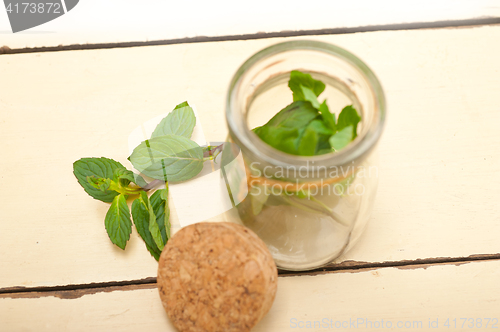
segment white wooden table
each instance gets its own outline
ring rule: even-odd
[[[196,104],[207,141],[225,140],[224,98],[229,81],[241,62],[260,49],[283,40],[306,38],[334,43],[361,57],[379,77],[388,99],[388,123],[380,144],[380,185],[372,218],[357,246],[332,265],[318,271],[280,274],[277,297],[269,314],[257,326],[254,331],[324,331],[346,329],[373,330],[442,330],[459,331],[500,328],[500,112],[500,24],[487,24],[447,27],[445,23],[433,23],[440,28],[405,29],[358,29],[361,32],[250,39],[204,42],[151,45],[146,42],[137,47],[108,48],[94,44],[93,49],[56,52],[51,49],[22,50],[27,44],[11,45],[9,54],[0,55],[0,274],[0,331],[174,331],[161,305],[155,283],[157,265],[134,230],[125,252],[110,243],[102,223],[108,206],[87,196],[72,175],[72,163],[81,157],[106,156],[128,165],[127,136],[138,124],[169,110],[172,105],[187,99]]]

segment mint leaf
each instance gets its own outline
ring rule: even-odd
[[[320,104],[316,96],[312,90],[308,88],[301,85],[301,88],[303,92],[305,100],[310,102],[313,107],[319,110],[321,114],[322,118],[325,123],[331,130],[335,131],[336,129],[335,119],[334,115],[330,112],[325,100]]]
[[[136,169],[145,175],[156,179],[174,182],[187,180],[197,175],[201,170],[203,166],[203,150],[198,144],[191,140],[182,136],[172,135],[166,135],[153,138],[145,141],[135,148],[129,159]]]
[[[308,125],[310,121],[317,117],[318,112],[309,102],[303,101],[298,101],[290,104],[280,111],[263,126],[257,131],[259,131],[266,127],[274,127],[297,128],[303,128]]]
[[[304,98],[304,100],[308,101],[311,103],[314,108],[319,109],[320,105],[319,101],[318,101],[317,97],[314,92],[310,89],[302,85],[300,85]]]
[[[259,135],[259,133],[261,129],[263,126],[258,126],[260,127],[257,127],[251,130],[256,134]]]
[[[188,102],[186,101],[183,102],[177,105],[174,109],[174,110],[177,109],[189,106]]]
[[[355,108],[351,107],[353,106],[351,105],[344,107],[340,114],[338,119],[337,128],[339,131],[343,129],[348,126],[352,126],[352,140],[356,139],[357,133],[357,126],[361,119]]]
[[[325,100],[319,107],[319,110],[321,114],[322,118],[324,122],[332,131],[336,131],[337,127],[335,121],[335,115],[330,112]]]
[[[131,182],[141,187],[146,187],[147,183],[142,176],[136,174],[129,170],[125,169],[117,169],[114,171],[114,175],[113,180],[117,183],[124,187],[128,186]]]
[[[161,231],[157,222],[155,213],[150,201],[147,196],[144,192],[144,196],[141,192],[141,197],[147,204],[148,209],[149,213],[149,230],[155,243],[160,251],[162,251],[165,245],[165,243],[163,240],[162,236]]]
[[[318,134],[313,127],[309,126],[306,129],[299,142],[297,151],[299,155],[306,156],[311,156],[315,155],[316,148],[318,141]]]
[[[148,184],[144,179],[143,177],[137,174],[133,173],[134,181],[131,181],[140,187],[145,188]]]
[[[162,190],[160,190],[160,196],[163,200],[168,201],[168,183],[166,183],[166,189]]]
[[[314,119],[316,120],[311,121],[304,132],[304,135],[300,138],[299,149],[298,154],[307,156],[320,154],[319,152],[324,149],[328,149],[328,152],[332,152],[329,142],[329,137],[335,133],[323,123],[325,122],[318,119]],[[306,144],[311,145],[306,148]],[[323,151],[321,154],[326,153]],[[311,134],[314,132],[316,134]],[[306,135],[307,132],[309,136]]]
[[[104,193],[105,193],[111,190],[110,188],[112,180],[110,179],[98,178],[94,176],[87,176],[87,181],[88,181],[90,185]]]
[[[164,243],[167,243],[170,236],[170,231],[171,227],[169,219],[170,215],[170,211],[168,203],[168,182],[167,184],[167,188],[158,190],[150,197],[150,201],[154,211],[156,218],[162,237]]]
[[[254,133],[265,142],[278,150],[295,155],[309,156],[329,153],[344,147],[357,136],[357,126],[361,118],[352,105],[344,108],[339,116],[338,122],[336,122],[335,114],[331,113],[325,100],[320,104],[318,97],[326,88],[325,84],[320,81],[313,79],[311,75],[297,71],[291,71],[288,85],[292,91],[294,102],[283,109],[264,125],[253,129]],[[346,127],[350,128],[351,132],[347,133]]]
[[[326,147],[326,148],[331,150],[328,140],[329,138],[334,132],[324,124],[325,123],[317,118],[309,123],[299,138],[297,153],[298,155],[309,156],[316,155],[319,150]]]
[[[105,202],[112,202],[113,200],[119,193],[115,191],[109,190],[102,191],[90,184],[86,177],[93,176],[97,178],[112,179],[114,175],[114,171],[117,169],[125,169],[125,167],[120,163],[110,159],[102,157],[103,158],[83,158],[73,163],[73,172],[78,181],[87,193],[95,199]]]
[[[131,231],[131,225],[130,212],[126,200],[125,195],[121,194],[114,197],[113,201],[106,215],[105,220],[105,226],[109,237],[112,242],[122,249],[125,249],[126,243],[129,240]]]
[[[287,128],[263,127],[260,132],[260,137],[264,142],[281,151],[296,155],[302,155],[306,156],[314,154],[319,137],[317,132],[313,126],[300,129],[299,130],[295,128]]]
[[[98,178],[94,176],[88,176],[87,179],[91,186],[103,192],[114,191],[121,194],[128,195],[134,195],[138,194],[143,189],[139,187],[130,187],[130,179],[134,179],[135,174],[125,169],[115,169],[113,180],[106,178]]]
[[[161,254],[161,249],[160,251],[155,242],[149,229],[150,212],[148,209],[147,198],[147,194],[143,191],[140,196],[132,203],[132,214],[135,226],[139,234],[144,241],[147,249],[156,260],[158,261]]]
[[[293,91],[293,101],[297,101],[306,100],[303,92],[300,86],[303,86],[312,90],[315,95],[318,96],[323,92],[326,87],[324,83],[318,80],[313,79],[311,75],[303,73],[299,71],[292,71],[290,74],[290,79],[288,83],[289,88]]]
[[[175,109],[166,116],[157,126],[152,134],[151,138],[167,135],[177,135],[189,138],[191,137],[194,127],[196,123],[196,118],[193,109],[189,106],[187,102],[184,102],[178,105],[177,105]]]
[[[297,149],[297,140],[299,137],[299,130],[296,128],[288,128],[269,126],[263,126],[259,131],[258,136],[265,142],[271,146],[281,151],[286,152],[292,154],[298,154]]]
[[[333,148],[323,148],[319,149],[316,153],[316,155],[320,155],[329,153],[334,152],[332,149]]]
[[[128,186],[130,183],[135,181],[134,174],[133,172],[126,169],[115,169],[114,172],[113,176],[113,180],[117,183],[119,182],[121,186]]]
[[[328,138],[335,132],[327,127],[318,117],[319,115],[318,110],[313,107],[310,102],[304,101],[298,101],[289,105],[277,114],[266,124],[253,130],[264,142],[281,151],[296,155],[314,155],[314,151],[317,149],[316,145],[321,140],[328,142]]]
[[[348,126],[338,132],[330,137],[329,142],[332,148],[338,151],[339,150],[343,148],[350,143],[353,139],[353,128],[352,126]]]
[[[326,135],[330,136],[335,133],[334,132],[333,130],[326,126],[324,122],[320,120],[316,119],[309,123],[308,128],[310,128],[312,129],[320,135]]]

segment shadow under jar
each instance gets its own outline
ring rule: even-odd
[[[374,148],[382,132],[386,114],[384,94],[379,82],[373,73],[360,59],[339,47],[321,42],[300,40],[276,44],[255,54],[240,67],[232,79],[227,96],[226,115],[232,149],[224,149],[223,153],[241,154],[244,166],[243,176],[232,177],[232,197],[240,197],[235,202],[239,217],[244,225],[253,230],[267,245],[279,268],[289,270],[308,270],[327,264],[347,251],[360,235],[369,218],[373,206],[378,180],[378,170]],[[319,96],[320,102],[326,98],[330,111],[337,116],[346,105],[353,105],[362,118],[358,126],[358,137],[341,151],[310,157],[292,155],[278,150],[265,143],[250,130],[266,123],[278,112],[293,101],[288,82],[292,70],[299,70],[326,84],[325,91]]]

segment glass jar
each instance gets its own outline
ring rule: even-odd
[[[369,218],[373,206],[378,179],[378,170],[374,148],[381,135],[386,116],[384,93],[378,80],[368,66],[352,54],[336,46],[318,41],[299,40],[276,44],[255,54],[240,67],[232,79],[227,96],[226,116],[232,148],[224,150],[223,154],[241,154],[244,166],[244,176],[236,177],[237,184],[231,185],[232,196],[242,198],[234,202],[241,222],[256,233],[267,245],[279,268],[289,270],[308,270],[327,264],[347,251],[360,235]],[[326,89],[320,96],[320,102],[326,98],[330,111],[337,114],[347,105],[353,105],[362,118],[358,126],[358,135],[354,141],[338,152],[308,157],[292,155],[277,150],[262,141],[251,129],[263,125],[278,112],[292,102],[292,93],[287,86],[291,70],[299,70],[326,84]]]

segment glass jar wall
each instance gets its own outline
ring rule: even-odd
[[[333,260],[348,250],[359,236],[369,218],[373,205],[378,179],[378,170],[374,148],[382,132],[385,119],[385,100],[381,86],[374,74],[363,62],[350,53],[336,46],[316,41],[292,41],[275,45],[258,52],[242,65],[233,78],[227,95],[226,116],[229,131],[228,144],[222,153],[234,158],[241,153],[244,175],[231,178],[232,197],[240,197],[235,203],[241,221],[263,239],[271,252],[279,268],[291,270],[305,270],[319,267]],[[263,125],[278,112],[292,102],[292,93],[287,85],[291,70],[299,70],[326,84],[326,89],[320,96],[320,102],[326,98],[330,111],[338,115],[345,106],[352,105],[361,116],[356,139],[340,151],[321,155],[308,157],[292,155],[279,151],[268,145],[252,132],[253,128]]]

